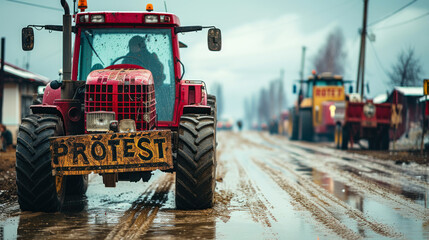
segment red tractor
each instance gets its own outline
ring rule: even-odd
[[[389,131],[391,123],[391,112],[392,108],[390,103],[384,103],[376,104],[371,100],[361,101],[359,94],[351,94],[346,97],[346,102],[336,104],[334,118],[336,122],[335,137],[335,144],[338,149],[347,149],[350,142],[352,148],[354,143],[358,143],[360,139],[366,139],[368,142],[368,148],[371,150],[388,150],[389,146]]]
[[[63,81],[52,81],[45,89],[42,104],[30,106],[33,114],[23,119],[19,131],[16,158],[18,201],[22,211],[60,211],[65,195],[83,195],[86,191],[90,172],[100,174],[106,187],[115,187],[117,181],[148,181],[154,170],[176,173],[175,201],[178,209],[200,209],[213,207],[214,201],[216,162],[216,98],[208,94],[204,81],[183,80],[184,66],[180,59],[179,47],[184,45],[178,39],[179,33],[198,31],[208,27],[208,46],[211,51],[221,50],[221,39],[220,30],[213,27],[191,26],[180,26],[179,18],[175,14],[153,12],[152,4],[148,4],[145,12],[85,12],[87,1],[79,1],[80,12],[74,15],[75,26],[71,26],[70,10],[66,1],[60,0],[65,12],[62,26],[37,26],[63,32]],[[34,34],[31,25],[23,29],[23,50],[33,49]],[[76,35],[71,69],[71,32]]]

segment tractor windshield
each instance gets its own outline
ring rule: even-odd
[[[171,29],[141,29],[137,28],[133,29],[125,28],[102,28],[98,29],[81,29],[79,65],[78,72],[78,80],[85,80],[91,71],[104,68],[111,65],[118,64],[135,64],[151,71],[154,78],[157,107],[158,121],[172,121],[175,96],[175,83],[173,63],[173,55],[171,33]]]
[[[339,80],[318,80],[315,82],[315,86],[341,86],[343,85],[343,81]]]

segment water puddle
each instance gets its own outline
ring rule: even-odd
[[[120,220],[126,210],[131,208],[135,202],[139,200],[145,189],[149,184],[140,182],[139,183],[119,182],[117,188],[105,188],[101,178],[97,176],[89,185],[86,197],[68,198],[65,201],[64,206],[61,212],[53,213],[44,213],[22,212],[10,213],[13,215],[0,220],[0,239],[78,239],[82,238],[89,239],[103,239]],[[156,180],[162,173],[152,177]]]
[[[396,211],[396,210],[385,204],[366,197],[358,193],[354,188],[343,182],[335,180],[329,173],[322,172],[310,167],[301,167],[300,170],[303,171],[307,170],[307,175],[314,183],[323,188],[336,197],[346,203],[350,206],[361,211],[374,220],[378,221],[393,227],[398,231],[404,234],[407,238],[414,239],[429,239],[429,223],[418,219],[411,219],[403,216]],[[427,204],[428,192],[418,192],[407,190],[407,188],[398,186],[395,187],[382,182],[377,182],[377,184],[382,184],[386,187],[407,198],[411,199],[417,203],[427,208]],[[358,223],[354,226],[349,226],[362,236],[367,237],[374,237],[371,233],[365,232],[365,228],[360,228]],[[379,238],[381,236],[375,235]]]
[[[405,181],[398,185],[379,180],[377,177],[383,177],[384,179],[395,178],[391,173],[372,167],[366,167],[365,170],[355,168],[349,165],[344,165],[336,163],[337,167],[342,170],[351,173],[376,184],[406,198],[411,200],[420,205],[426,208],[429,208],[429,193],[428,189],[417,186],[411,182]],[[302,157],[298,156],[293,153],[290,153],[290,162],[297,166],[295,170],[304,175],[312,177],[314,180],[314,175],[320,175],[318,171],[302,163]],[[416,179],[427,183],[429,179],[428,175],[421,172],[416,173],[408,171],[407,174]],[[313,161],[328,156],[333,157],[319,151],[297,146],[299,148],[314,154]],[[340,159],[350,162],[357,162],[357,160],[347,157],[341,157]],[[340,182],[336,182],[338,186]]]
[[[363,175],[362,172],[350,166],[343,165],[338,167],[343,170],[359,176],[359,177],[375,183],[378,185],[406,198],[411,200],[420,205],[428,209],[428,190],[420,187],[415,186],[410,183],[405,183],[405,182],[400,185],[396,185],[387,183],[387,182],[376,179],[376,176],[380,176],[393,177],[390,173],[383,172],[373,168],[369,168],[370,170],[369,172],[365,172]],[[373,175],[375,177],[369,177]]]
[[[16,239],[17,237],[17,231],[19,223],[19,217],[13,217],[9,218],[4,221],[0,222],[0,239]]]
[[[216,239],[216,219],[210,212],[210,210],[196,211],[182,211],[171,209],[169,210],[165,209],[160,211],[159,211],[146,234],[144,235],[144,239],[167,239],[171,238],[194,239],[200,238],[203,239]]]

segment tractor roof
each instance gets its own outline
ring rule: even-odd
[[[324,72],[322,73],[318,75],[317,74],[317,79],[330,80],[341,80],[344,78],[340,75],[335,75],[329,72]],[[310,75],[308,78],[308,80],[312,80],[314,79],[314,75]]]
[[[168,26],[179,26],[180,22],[179,18],[175,15],[171,13],[157,12],[145,12],[129,11],[125,12],[117,11],[102,11],[98,12],[80,12],[76,14],[75,20],[77,25],[88,25],[95,26],[99,25],[122,24],[120,25],[128,24],[135,25],[137,24],[147,26],[153,26],[162,27],[163,25]]]

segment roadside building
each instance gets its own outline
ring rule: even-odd
[[[411,128],[415,128],[416,126],[421,127],[423,116],[420,105],[420,99],[423,95],[423,87],[395,87],[388,97],[387,102],[398,105],[398,112],[401,117],[402,123],[398,127],[395,134],[391,133],[391,137],[394,139],[398,139],[404,134],[408,134]]]
[[[422,124],[424,135],[425,135],[424,140],[424,147],[429,150],[429,96],[424,96],[419,99],[419,108],[423,117],[423,124]]]
[[[49,78],[31,72],[13,65],[9,63],[5,62],[4,70],[5,72],[4,80],[4,85],[2,113],[2,123],[12,132],[13,138],[13,144],[16,144],[17,132],[22,118],[30,114],[30,109],[29,107],[32,103],[33,99],[33,95],[37,93],[39,86],[44,86],[49,82]]]

